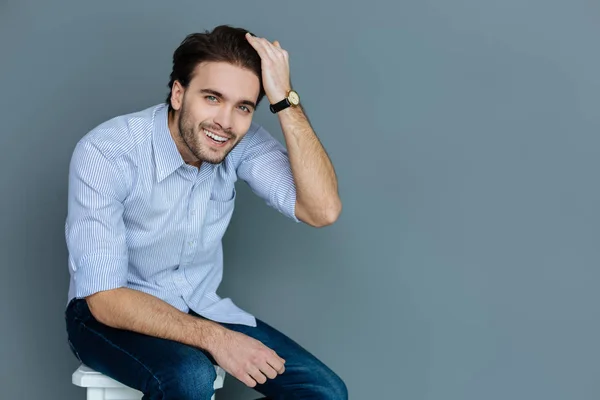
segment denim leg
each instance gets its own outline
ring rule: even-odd
[[[66,311],[66,320],[69,345],[79,360],[90,367],[126,385],[144,393],[143,400],[209,400],[214,393],[214,382],[216,374],[212,358],[199,349],[177,342],[145,335],[129,331],[112,328],[98,322],[92,315],[85,300],[77,300],[70,303]]]
[[[268,379],[265,384],[259,384],[253,388],[271,400],[295,399],[348,400],[348,390],[342,379],[322,362],[287,336],[257,318],[257,328],[238,324],[221,324],[228,328],[255,338],[273,350],[286,361],[285,366],[285,372],[274,379]]]

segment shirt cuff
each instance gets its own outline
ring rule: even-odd
[[[302,222],[295,216],[296,200],[296,189],[291,170],[290,173],[282,173],[277,180],[277,183],[274,187],[271,194],[271,204],[274,204],[280,212],[291,219],[296,222]]]
[[[75,287],[76,287],[75,294],[77,298],[83,298],[98,292],[126,286],[127,282],[128,259],[98,254],[84,257],[79,264],[73,267]]]

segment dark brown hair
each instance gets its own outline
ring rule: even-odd
[[[173,57],[173,66],[168,86],[170,90],[166,101],[169,106],[169,111],[172,111],[171,98],[172,88],[175,81],[179,81],[183,87],[187,88],[192,79],[195,68],[202,62],[227,62],[240,67],[248,69],[257,75],[260,85],[260,91],[256,102],[257,106],[265,94],[262,82],[261,60],[259,55],[254,48],[250,45],[245,37],[247,30],[226,25],[221,25],[214,28],[212,32],[194,33],[188,35],[174,52]]]

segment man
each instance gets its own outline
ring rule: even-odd
[[[291,89],[288,54],[276,41],[272,43],[241,29],[222,25],[211,32],[189,35],[174,52],[168,103],[109,120],[89,132],[77,143],[70,165],[66,237],[69,253],[70,288],[66,319],[69,343],[75,355],[85,364],[144,393],[144,399],[183,400],[212,398],[216,364],[249,387],[272,399],[347,399],[346,385],[334,372],[288,337],[216,294],[222,275],[223,260],[221,240],[232,215],[236,195],[234,182],[241,177],[265,202],[293,220],[317,227],[333,224],[341,210],[335,172],[300,105],[297,93]],[[279,120],[287,145],[287,149],[251,119],[257,106],[265,94]]]

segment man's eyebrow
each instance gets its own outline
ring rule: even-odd
[[[223,98],[223,99],[225,98],[223,94],[215,90],[211,89],[201,89],[200,92],[202,93],[211,94],[217,97]]]
[[[254,109],[256,109],[256,104],[253,102],[249,100],[244,100],[240,101],[240,104],[247,105],[253,108]]]
[[[223,99],[226,100],[228,99],[221,93],[215,90],[206,88],[200,90],[201,93],[210,94]],[[250,100],[245,99],[238,102],[241,104],[247,105],[253,107],[251,108],[256,109],[256,103]]]

